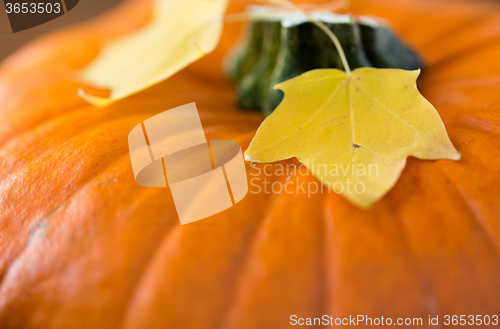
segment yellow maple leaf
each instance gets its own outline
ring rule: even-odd
[[[294,157],[307,166],[320,181],[343,195],[353,203],[361,207],[369,207],[383,196],[394,186],[404,167],[408,156],[414,156],[421,159],[460,159],[460,155],[453,146],[448,136],[444,125],[434,107],[421,95],[416,86],[416,80],[420,72],[391,69],[359,68],[349,73],[336,69],[324,69],[312,70],[274,87],[285,92],[285,98],[278,107],[261,125],[245,154],[247,160],[257,162],[273,162]]]
[[[79,94],[86,100],[96,106],[105,106],[113,102],[138,92],[166,79],[209,52],[213,51],[219,42],[223,26],[223,15],[227,6],[227,0],[155,0],[154,15],[150,23],[141,29],[111,42],[104,47],[94,61],[79,73],[80,81],[99,88],[112,90],[109,98],[105,98],[89,95],[80,90]]]

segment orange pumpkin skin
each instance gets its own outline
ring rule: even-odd
[[[180,226],[170,193],[166,189],[143,188],[135,183],[128,154],[127,135],[132,128],[145,119],[170,108],[196,101],[208,139],[233,139],[246,148],[263,118],[258,114],[243,112],[234,107],[234,91],[219,72],[222,58],[239,33],[237,25],[227,25],[218,50],[161,84],[103,109],[87,105],[75,94],[79,86],[60,77],[61,67],[82,67],[92,59],[106,40],[142,26],[149,19],[151,2],[136,0],[96,21],[42,38],[12,56],[0,68],[0,328],[289,328],[289,316],[307,317],[363,315],[388,318],[422,317],[425,325],[429,315],[500,315],[500,164],[500,60],[500,6],[493,2],[410,0],[352,0],[352,13],[384,16],[426,58],[427,66],[420,83],[421,92],[437,107],[453,142],[463,156],[459,162],[410,160],[399,181],[392,191],[369,211],[359,210],[336,194],[248,194],[244,200],[225,212],[193,224]],[[242,12],[247,1],[232,1],[229,12]],[[292,182],[307,183],[314,179],[293,174]],[[286,176],[270,176],[267,180],[285,182]]]

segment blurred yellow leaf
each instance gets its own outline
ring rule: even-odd
[[[407,156],[414,156],[423,159],[460,159],[460,155],[453,146],[437,111],[419,92],[416,86],[416,80],[420,72],[391,69],[360,68],[349,74],[338,69],[320,69],[310,71],[275,86],[285,92],[285,98],[275,111],[260,126],[245,155],[247,160],[258,162],[273,162],[294,157],[307,166],[320,181],[343,195],[353,203],[361,207],[369,207],[389,191],[397,181],[406,163]]]
[[[89,95],[80,90],[80,95],[89,102],[97,106],[104,106],[145,89],[166,79],[206,54],[214,50],[218,43],[222,32],[223,22],[223,16],[227,6],[227,0],[155,0],[153,17],[150,23],[141,29],[111,42],[104,47],[94,61],[80,72],[80,78],[83,82],[95,87],[112,90],[109,98],[98,97]]]

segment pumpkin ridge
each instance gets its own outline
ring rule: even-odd
[[[407,227],[404,222],[404,216],[401,210],[395,208],[395,220],[398,224],[398,228],[404,237],[402,240],[407,251],[406,255],[410,257],[409,265],[412,273],[416,273],[415,278],[417,281],[418,289],[422,292],[426,298],[435,301],[435,303],[424,303],[427,314],[441,314],[442,310],[441,302],[438,296],[438,292],[436,290],[436,285],[433,281],[433,278],[423,270],[418,258],[415,255],[415,251],[411,245]],[[422,161],[418,157],[416,161]]]
[[[57,206],[52,208],[46,215],[42,216],[37,220],[33,220],[28,231],[28,238],[22,249],[13,255],[10,255],[10,260],[4,258],[0,260],[0,292],[4,290],[3,288],[5,284],[4,280],[8,275],[10,268],[12,268],[18,260],[22,259],[23,255],[29,246],[31,238],[29,233],[42,222],[49,218],[59,210],[68,206],[72,197],[69,197],[63,202]]]
[[[439,172],[440,181],[450,181],[455,184],[447,185],[440,184],[441,190],[433,193],[438,195],[445,193],[451,200],[455,200],[454,206],[459,208],[455,212],[455,217],[458,211],[458,216],[452,220],[448,218],[441,222],[438,216],[441,216],[440,206],[434,206],[434,216],[430,215],[428,219],[424,219],[424,222],[435,223],[440,226],[445,225],[442,229],[443,233],[455,224],[453,222],[462,227],[467,226],[472,235],[458,239],[459,243],[455,242],[453,237],[447,239],[453,241],[452,251],[446,249],[448,243],[433,247],[429,250],[417,245],[420,249],[424,249],[427,251],[423,252],[412,248],[412,255],[420,254],[419,261],[427,273],[431,274],[430,278],[438,290],[441,304],[446,305],[448,309],[443,309],[444,312],[451,312],[448,297],[451,294],[448,292],[444,294],[441,286],[443,283],[443,275],[440,276],[439,272],[429,267],[429,256],[439,257],[438,262],[445,261],[451,263],[444,266],[441,270],[446,269],[453,273],[447,275],[451,279],[455,280],[455,284],[459,281],[463,284],[465,273],[462,269],[468,266],[474,266],[477,274],[489,275],[490,280],[493,273],[498,272],[498,262],[492,264],[485,263],[486,258],[480,259],[488,254],[498,260],[497,251],[491,241],[485,241],[481,236],[475,232],[481,229],[480,225],[476,221],[476,214],[472,212],[467,211],[469,205],[465,205],[459,194],[462,184],[456,183],[457,179],[453,179],[450,168],[460,166],[455,163],[448,163],[444,161],[440,161],[433,163],[425,163],[415,159],[415,161],[421,164],[420,173],[426,172],[431,178],[435,175],[430,171]],[[406,221],[409,226],[408,232],[413,232],[412,240],[414,245],[419,242],[414,238],[426,239],[425,235],[419,234],[413,229],[418,221],[420,222],[418,215],[411,215],[416,210],[412,210],[408,205],[415,202],[406,201],[398,196],[398,191],[395,191],[389,195],[391,204],[399,203],[402,206],[397,210],[401,215],[401,219],[410,214],[410,217]],[[411,192],[410,200],[414,198],[421,203],[426,199],[421,192],[422,188],[430,188],[429,183],[435,183],[426,179],[425,175],[420,176],[412,169],[411,174],[422,183],[415,183],[416,190]],[[465,295],[460,293],[460,288],[452,292],[455,296],[454,298],[460,297],[461,301],[455,299],[458,305],[466,301],[462,299]],[[408,174],[402,178],[407,180],[400,183],[408,185]],[[458,278],[454,277],[458,270],[462,270]],[[450,253],[454,254],[455,258],[450,258]],[[463,175],[455,174],[456,178]],[[484,202],[480,207],[485,207]],[[471,238],[476,238],[472,243]],[[444,252],[445,256],[439,255]],[[478,288],[477,284],[473,289]],[[486,206],[491,208],[491,204]],[[434,229],[431,233],[435,233]]]
[[[454,132],[455,128],[457,130],[464,130],[483,135],[491,135],[487,137],[492,137],[496,139],[500,139],[500,125],[496,123],[482,117],[467,116],[463,116],[447,123],[447,127],[453,125],[456,126],[450,130]]]
[[[456,53],[440,60],[427,65],[426,70],[434,70],[441,67],[443,65],[453,64],[453,61],[457,60],[461,60],[469,55],[473,55],[476,52],[489,49],[495,47],[500,40],[500,36],[496,35],[486,39],[482,40],[476,44],[470,46],[460,50],[460,53]]]
[[[238,319],[238,313],[235,313],[235,309],[238,309],[240,297],[242,289],[244,289],[245,273],[247,273],[250,266],[251,259],[257,248],[259,239],[266,233],[265,230],[271,221],[274,210],[270,207],[279,200],[280,195],[273,195],[270,197],[274,200],[267,207],[266,213],[267,213],[254,229],[253,236],[249,242],[250,246],[244,260],[239,272],[237,281],[235,285],[231,306],[227,308],[224,315],[221,318],[221,323],[220,328],[225,329],[232,329],[231,323]]]
[[[42,158],[52,151],[56,149],[61,147],[61,144],[55,144],[57,145],[52,145],[43,150],[44,151],[40,153],[35,155],[25,162],[17,161],[15,165],[12,165],[8,172],[5,172],[3,178],[0,173],[0,188],[3,184],[5,180],[6,182],[7,177],[11,175],[15,175],[19,171],[23,171],[23,168],[30,168],[26,166]],[[89,130],[95,129],[107,125],[105,123],[94,126],[86,126],[87,129],[80,132],[79,134],[73,135],[69,138],[66,138],[66,142],[70,141],[71,139],[75,139],[83,136],[89,132]],[[111,120],[111,122],[119,121],[125,121],[125,118],[116,118],[115,120]],[[17,140],[12,141],[14,144],[18,142]],[[28,149],[23,149],[24,152]],[[1,147],[0,150],[4,151]]]
[[[63,203],[68,211],[70,207],[78,207],[79,205],[74,203],[75,198],[77,198],[86,191],[84,189],[89,187],[89,185],[98,181],[107,176],[107,172],[101,172],[95,176],[83,186],[80,188],[72,195],[63,202]],[[10,283],[3,280],[8,276],[3,273],[0,276],[0,294],[3,294],[5,289],[5,284]],[[18,302],[24,298],[22,296],[16,295],[13,299],[9,299],[8,302],[0,306],[5,306],[7,307]],[[118,166],[115,168],[107,168],[112,171],[128,161],[128,156],[123,156],[117,160],[117,162],[113,164]],[[23,261],[23,256],[28,250],[27,245],[12,263],[9,268],[13,266],[15,262]],[[59,213],[55,210],[61,210],[59,205],[46,216],[43,218],[48,218],[52,216],[63,216],[63,213]],[[151,192],[151,190],[145,189],[140,189],[136,195],[138,201],[146,194]],[[56,232],[51,231],[49,237],[54,241],[60,240],[60,236],[53,234]],[[4,308],[0,308],[0,325],[3,323],[2,320],[4,318],[5,310]],[[60,223],[49,223],[52,227],[60,226]],[[59,220],[64,222],[64,217]],[[89,222],[94,219],[89,218]],[[133,286],[137,286],[136,282]],[[127,310],[124,306],[124,310],[127,311]],[[158,248],[154,248],[156,251]]]
[[[69,140],[82,137],[90,131],[114,123],[130,120],[131,116],[124,117],[117,116],[117,117],[104,118],[99,118],[100,122],[98,125],[91,125],[94,123],[90,121],[87,125],[83,126],[80,132],[69,137],[67,136],[59,136],[60,139],[64,139],[67,143]],[[32,129],[26,131],[15,137],[10,141],[6,143],[7,145],[0,146],[0,151],[8,151],[4,149],[10,144],[18,144],[20,139],[25,138],[29,140],[24,142],[25,146],[32,138],[28,138],[31,134],[35,135],[39,132],[43,132],[43,125],[47,125],[51,123],[51,121],[57,121],[61,119],[60,126],[54,129],[64,128],[64,120],[59,116],[50,119],[38,126]],[[1,187],[4,179],[11,174],[15,174],[14,170],[18,170],[22,167],[18,166],[21,164],[25,165],[27,163],[36,161],[55,148],[61,147],[59,140],[54,142],[40,153],[37,154],[33,157],[29,158],[26,162],[16,161],[16,164],[8,169],[11,170],[0,173],[0,187]],[[19,152],[19,147],[14,150],[18,152],[16,155],[23,152],[29,151],[31,143],[26,148],[22,149],[22,152]],[[143,118],[143,115],[137,114],[131,117],[138,117]],[[86,111],[84,107],[81,112]],[[39,138],[35,139],[39,141]],[[22,158],[26,160],[26,157]],[[68,116],[73,114],[68,114]],[[108,119],[108,121],[103,121]]]
[[[128,327],[128,314],[132,313],[131,308],[132,310],[136,303],[135,300],[140,298],[140,294],[139,289],[143,287],[143,283],[147,278],[150,270],[155,264],[155,260],[160,254],[162,250],[162,245],[169,243],[173,236],[180,228],[180,226],[173,226],[167,230],[163,234],[163,238],[160,239],[154,248],[154,252],[151,254],[134,285],[133,289],[130,293],[128,300],[123,310],[123,315],[121,318],[121,324],[117,327],[124,329]]]
[[[458,194],[459,194],[470,213],[476,224],[484,233],[484,234],[488,239],[490,246],[496,253],[500,259],[500,235],[496,234],[495,233],[489,222],[490,222],[481,212],[476,209],[471,205],[471,201],[477,199],[470,194],[468,194],[455,183],[454,185]],[[453,181],[453,178],[447,177],[452,181]]]
[[[8,268],[12,266],[13,262],[17,259],[23,254],[26,249],[26,245],[21,251],[18,251],[10,249],[10,253],[6,249],[0,258],[0,262],[1,266],[0,271],[0,290],[1,288]],[[101,167],[102,170],[100,170],[98,175],[90,176],[87,180],[82,182],[81,186],[76,189],[69,195],[60,202],[58,204],[60,205],[68,202],[81,190],[96,179],[101,174],[107,170],[112,168],[112,166],[122,159],[128,157],[128,153],[126,152],[121,155],[122,156],[116,158],[114,162],[110,162],[107,166]],[[28,233],[34,226],[37,219],[25,217],[23,223],[29,222],[31,225],[23,225],[26,226],[30,227],[25,229]],[[52,210],[45,212],[48,214],[54,209],[58,207],[50,207]],[[1,187],[7,180],[3,180],[0,184]],[[20,246],[18,245],[13,247],[19,250]],[[29,168],[29,164],[25,165]],[[47,218],[47,215],[43,216]],[[11,220],[17,220],[11,218]],[[7,254],[7,257],[4,256]]]
[[[324,278],[324,292],[321,303],[322,307],[321,311],[325,314],[340,314],[338,307],[334,301],[336,293],[338,290],[339,282],[342,280],[338,278],[341,276],[340,269],[341,250],[338,246],[338,242],[335,238],[333,231],[335,231],[334,224],[334,217],[329,209],[328,201],[329,197],[325,198],[323,215],[324,223],[324,241],[323,246],[324,250],[323,255],[322,270]]]
[[[436,45],[442,44],[442,40],[454,35],[459,31],[466,31],[469,29],[473,29],[474,27],[483,25],[485,17],[479,15],[476,17],[472,17],[462,22],[458,25],[454,26],[454,28],[449,30],[442,34],[440,34],[438,39],[429,40],[421,45],[421,48],[426,49],[431,48]],[[490,16],[494,16],[490,12]]]
[[[32,238],[31,234],[34,233],[37,228],[39,228],[41,223],[45,221],[60,210],[69,205],[67,200],[57,206],[52,208],[47,214],[39,217],[39,219],[32,221],[34,222],[28,232],[29,234],[28,240],[25,244],[24,248],[20,252],[13,256],[10,262],[8,260],[0,261],[0,292],[3,291],[3,287],[5,283],[4,280],[8,276],[9,270],[22,256],[27,249],[30,245]]]
[[[245,261],[243,261],[242,264],[237,265],[233,265],[233,270],[231,271],[231,275],[237,278],[241,276],[245,269]],[[147,267],[157,266],[160,261],[155,259],[157,253],[162,252],[163,247],[161,246],[156,249],[155,256],[150,258]],[[133,324],[128,325],[130,324],[126,317],[122,323],[121,328],[134,328],[138,327]],[[128,306],[128,311],[132,313],[133,307],[129,305],[131,305],[137,302],[134,299],[138,297],[135,293]],[[237,230],[243,230],[237,233],[238,235],[241,233],[243,237],[248,233],[242,232],[247,231],[249,225],[245,225],[247,229],[241,228]],[[240,280],[236,279],[231,281],[231,287],[237,287],[238,281]],[[244,257],[250,252],[250,248],[245,248],[246,252],[243,253]],[[143,278],[149,274],[149,269],[142,273]],[[142,283],[139,283],[136,287],[136,289],[142,288]],[[219,316],[220,320],[218,322],[220,323],[225,316]],[[180,231],[181,230],[186,230],[186,228],[178,227]],[[168,243],[163,239],[160,244]],[[231,305],[231,300],[226,302],[227,305]],[[130,322],[135,323],[133,318],[132,318]],[[183,237],[180,240],[189,238],[187,237]],[[231,223],[225,223],[225,225],[231,225]],[[235,225],[241,225],[241,223],[235,223]],[[265,207],[270,208],[271,204]],[[254,227],[252,231],[256,231]],[[253,232],[249,234],[255,235]],[[250,242],[251,240],[254,238],[250,238]],[[172,270],[166,268],[170,271]],[[165,260],[162,261],[165,263]]]
[[[487,133],[498,136],[499,140],[500,138],[500,125],[497,124],[485,119],[474,117],[467,117],[468,121],[462,120],[461,121],[465,126],[471,130],[473,130],[484,133]]]
[[[11,141],[15,138],[18,137],[19,133],[12,133],[7,130],[5,131],[0,131],[0,148],[1,148],[7,143]],[[25,127],[23,131],[21,131],[21,134],[25,132],[29,132],[31,130],[36,128],[41,125],[42,125],[51,120],[60,116],[60,112],[54,115],[55,116],[45,118],[42,120],[29,127]],[[68,110],[64,111],[61,112],[63,113],[70,113],[77,110],[81,110],[82,108],[81,104],[76,105],[77,104],[68,107]],[[6,133],[7,137],[5,138]]]
[[[277,230],[277,223],[287,221],[279,216],[291,206],[284,192],[283,192],[279,194],[271,193],[271,199],[267,208],[267,213],[256,229],[250,242],[250,247],[240,271],[234,290],[232,302],[223,315],[223,321],[219,328],[228,329],[235,328],[244,323],[248,326],[245,319],[252,315],[255,307],[255,303],[259,303],[257,298],[262,298],[261,284],[268,284],[278,269],[279,272],[279,266],[263,256],[273,243],[272,236],[277,234],[282,235],[290,235],[289,233]],[[324,257],[318,256],[318,261],[308,265],[318,274],[321,279],[319,291],[323,291],[325,286],[324,263]],[[306,182],[311,180],[318,181],[314,176],[304,177],[299,174],[299,167],[295,167],[293,171],[289,176],[283,175],[276,181],[282,183],[287,182],[289,177],[302,178],[301,182]],[[319,309],[324,309],[324,300],[322,292],[317,297],[313,291],[307,299],[314,299],[314,303],[318,305]],[[318,222],[314,226],[320,227],[324,234],[323,215],[319,217],[313,215],[308,221]],[[293,203],[303,203],[309,200],[307,195],[298,192]],[[325,203],[325,195],[318,192],[317,201],[323,209]],[[255,275],[255,266],[261,266],[267,275]],[[320,253],[324,255],[324,243],[320,243]],[[255,326],[259,324],[259,319],[253,321]],[[305,217],[302,224],[309,225]],[[324,235],[320,234],[319,238],[324,242]],[[308,258],[308,262],[314,260]],[[304,306],[295,305],[300,308]],[[324,213],[319,209],[320,214]],[[277,210],[273,209],[278,206]]]
[[[164,238],[163,238],[157,242],[156,247],[152,248],[154,251],[142,269],[140,276],[134,284],[133,292],[131,292],[125,307],[121,323],[120,328],[130,328],[129,323],[128,314],[131,313],[134,308],[137,298],[140,298],[138,290],[142,288],[143,282],[147,279],[150,269],[155,266],[158,261],[156,258],[162,251],[162,245],[170,242],[166,239],[170,239],[173,234],[175,229],[181,229],[181,226],[175,226],[164,232]],[[255,130],[243,135],[237,136],[230,132],[227,133],[235,137],[230,140],[237,142],[241,145],[245,143],[248,144],[252,136],[247,136],[255,133]],[[243,264],[236,270],[238,273],[233,275],[238,277],[241,276],[245,269],[245,265]],[[220,130],[218,133],[217,139],[227,138],[231,136],[223,134],[221,135]],[[204,130],[209,130],[211,126],[210,124],[204,125]],[[210,133],[207,133],[207,139],[210,139]],[[250,253],[250,249],[249,247],[248,253]],[[270,208],[271,204],[267,207]],[[221,317],[222,320],[225,317]]]
[[[235,284],[232,302],[225,312],[225,313],[221,318],[221,323],[219,327],[223,329],[230,329],[232,328],[231,324],[237,319],[239,314],[235,310],[241,308],[239,307],[242,302],[239,302],[240,298],[239,297],[244,286],[242,282],[244,280],[245,274],[250,266],[249,264],[252,254],[255,252],[256,244],[262,233],[265,227],[269,222],[272,215],[273,209],[271,212],[265,215],[263,219],[254,230],[253,238],[250,241],[250,246],[244,260],[240,270],[236,284]],[[278,198],[276,195],[275,200]]]
[[[411,316],[419,316],[426,317],[436,305],[429,305],[424,301],[431,296],[438,300],[432,280],[420,269],[420,265],[411,248],[401,214],[393,209],[389,203],[382,201],[377,205],[377,214],[364,218],[372,223],[367,223],[371,233],[376,233],[389,225],[390,235],[398,239],[391,242],[398,246],[377,253],[385,264],[385,271],[403,271],[404,277],[397,281],[395,288],[405,289],[406,294],[400,295],[394,300],[388,299],[385,293],[375,288],[372,293],[382,293],[376,303],[368,305],[368,309],[375,310],[382,308],[396,310],[398,309],[398,301],[403,303],[406,307],[411,307]],[[334,269],[340,273],[334,275],[328,275],[342,282],[352,267],[356,268],[359,263],[350,264],[343,259],[344,249],[342,245],[337,245],[337,252],[341,256],[337,256],[336,265],[327,265],[327,269]],[[358,307],[348,304],[341,303],[330,306],[325,312],[332,314],[342,314],[346,307]],[[327,217],[331,227],[328,232],[334,234],[327,241],[336,240],[335,223],[335,215],[330,211]],[[338,301],[340,297],[330,293],[328,297],[333,301]],[[332,207],[336,202],[330,198],[328,207]],[[360,231],[359,235],[363,236],[370,233]],[[381,274],[376,269],[373,275],[380,276]],[[339,291],[339,295],[346,295],[345,291]],[[357,309],[348,309],[352,312],[357,312]],[[327,249],[335,252],[334,247]],[[365,292],[356,290],[355,293],[363,293]],[[378,213],[383,213],[383,220]],[[350,220],[343,218],[340,222]]]
[[[123,329],[128,327],[127,324],[128,316],[131,312],[131,308],[135,307],[135,299],[140,298],[138,290],[142,288],[144,280],[146,280],[151,267],[154,266],[155,260],[162,249],[162,245],[169,242],[172,238],[172,236],[175,232],[175,230],[179,230],[180,226],[175,225],[163,232],[163,237],[159,239],[154,248],[152,248],[153,252],[149,256],[147,261],[145,261],[145,265],[142,267],[141,272],[134,283],[132,285],[132,289],[130,292],[126,302],[124,305],[122,315],[120,318],[122,319],[118,327]],[[145,194],[149,191],[145,190],[141,190],[140,194]]]

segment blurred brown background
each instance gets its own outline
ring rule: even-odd
[[[52,21],[30,29],[16,33],[12,32],[6,12],[3,1],[0,1],[0,61],[27,42],[38,36],[57,29],[61,27],[84,21],[112,8],[124,0],[81,0],[75,8],[64,15]]]

